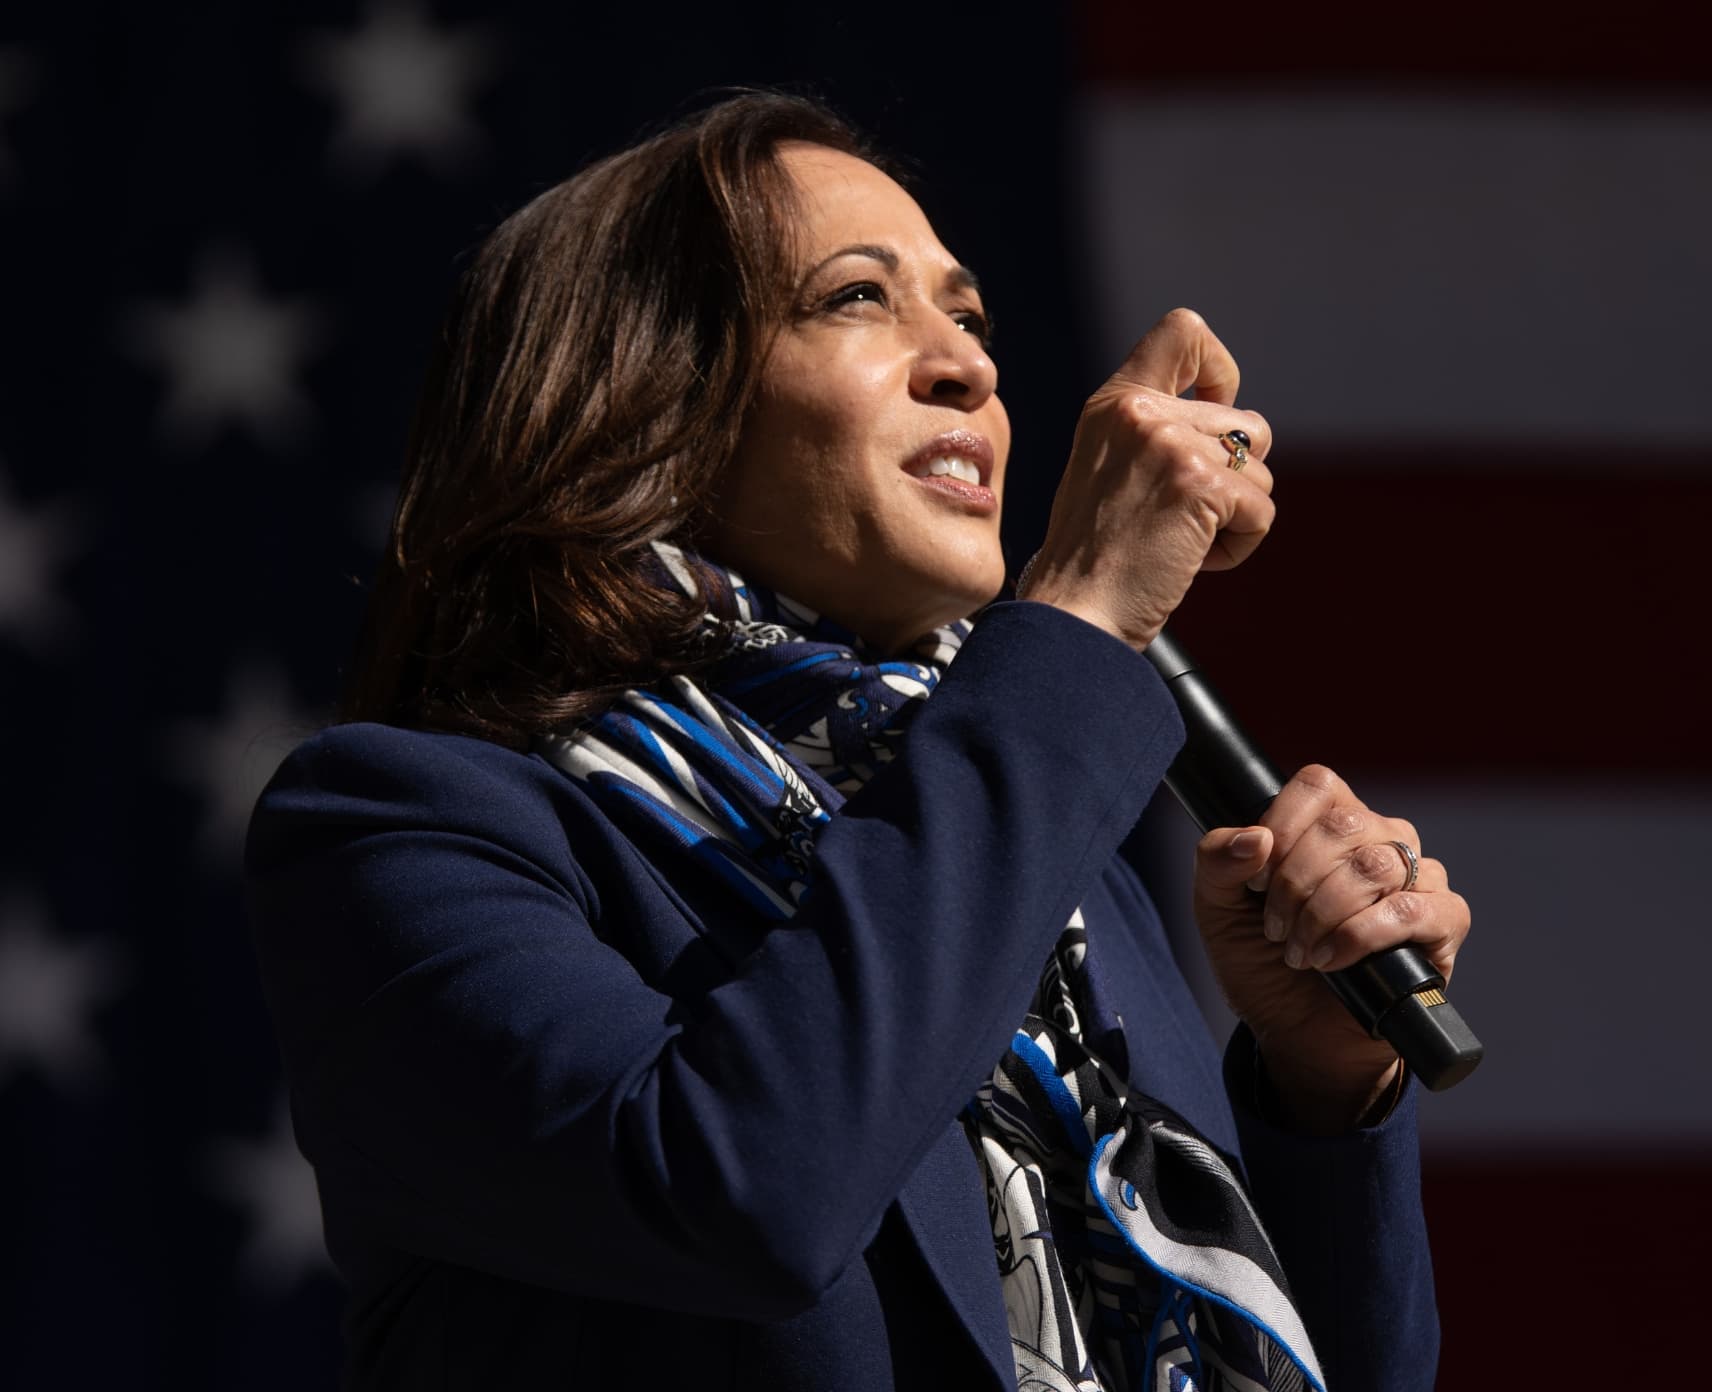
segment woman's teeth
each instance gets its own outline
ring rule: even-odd
[[[980,469],[973,462],[956,457],[942,456],[930,460],[927,470],[927,476],[932,477],[948,476],[973,485],[980,485]]]

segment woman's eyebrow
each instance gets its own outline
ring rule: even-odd
[[[829,264],[845,256],[861,256],[878,262],[894,275],[898,271],[900,263],[898,255],[888,247],[876,244],[852,244],[836,250],[810,269],[802,278],[805,285]],[[980,282],[974,271],[966,266],[960,264],[952,267],[946,274],[947,289],[968,289],[980,294]]]
[[[805,284],[829,264],[845,256],[860,256],[880,262],[890,272],[895,273],[900,265],[898,255],[888,247],[875,244],[853,244],[836,250],[810,269],[803,278]]]
[[[947,287],[954,290],[965,289],[981,294],[980,283],[975,271],[959,263],[947,273]]]

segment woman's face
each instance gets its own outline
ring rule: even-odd
[[[881,651],[891,651],[994,598],[1005,578],[999,539],[1000,502],[1011,433],[984,341],[986,322],[973,278],[942,245],[916,202],[891,178],[860,159],[819,146],[791,143],[779,155],[799,192],[796,306],[764,365],[759,390],[713,508],[708,554],[854,630]]]

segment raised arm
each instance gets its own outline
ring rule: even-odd
[[[695,917],[730,912],[682,882],[668,892],[567,781],[544,764],[474,741],[367,726],[332,730],[295,754],[262,800],[249,846],[250,893],[259,952],[285,1047],[301,1139],[330,1193],[359,1198],[372,1233],[395,1248],[573,1292],[757,1320],[809,1306],[860,1252],[915,1164],[990,1071],[1023,1013],[1054,938],[1152,794],[1181,737],[1171,700],[1146,662],[1104,633],[1045,606],[1020,603],[989,611],[911,730],[909,753],[850,801],[818,840],[816,877],[798,915],[721,973],[703,971]]]

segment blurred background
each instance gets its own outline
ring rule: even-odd
[[[7,6],[0,29],[0,651],[5,789],[0,885],[0,1387],[278,1389],[335,1385],[340,1291],[322,1250],[312,1177],[291,1148],[276,1057],[246,938],[237,859],[248,808],[285,749],[329,718],[379,546],[425,351],[462,258],[508,210],[727,84],[781,84],[822,95],[907,161],[946,243],[984,278],[1016,440],[1004,526],[1014,573],[1038,540],[1081,402],[1158,316],[1178,303],[1201,309],[1244,367],[1243,398],[1275,424],[1278,528],[1251,565],[1199,583],[1174,627],[1281,766],[1329,761],[1381,808],[1412,818],[1476,910],[1453,994],[1490,1053],[1470,1082],[1424,1102],[1426,1180],[1446,1334],[1441,1388],[1547,1384],[1594,1367],[1640,1386],[1671,1378],[1707,1291],[1712,1118],[1702,997],[1712,966],[1712,707],[1702,573],[1711,505],[1712,89],[1668,15],[1632,5],[1599,27],[1479,12],[1337,10],[1258,21],[1110,2],[840,12],[395,0],[306,4]],[[1175,807],[1156,806],[1133,843],[1168,914],[1182,920],[1188,833]]]

